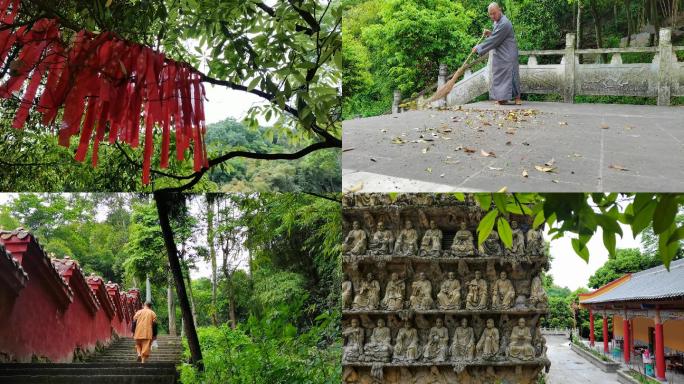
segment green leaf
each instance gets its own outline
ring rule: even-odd
[[[668,244],[668,239],[675,233],[676,229],[674,222],[666,230],[661,233],[658,239],[659,247],[658,246],[660,258],[665,266],[669,270],[669,266],[671,261],[674,257],[679,249],[680,243],[677,241]]]
[[[534,220],[533,224],[533,228],[536,229],[541,225],[544,224],[545,220],[544,214],[543,210],[540,210],[537,214]]]
[[[510,248],[512,245],[512,230],[507,220],[503,217],[499,217],[497,221],[497,228],[499,236],[502,242],[506,248]]]
[[[657,205],[653,214],[653,230],[655,234],[660,234],[667,230],[672,224],[677,213],[678,208],[674,194],[664,194],[660,196],[660,200]]]
[[[494,193],[493,196],[493,200],[498,210],[502,213],[508,212],[507,211],[506,207],[507,203],[507,198],[506,194],[502,193]]]
[[[586,248],[586,244],[581,242],[580,239],[576,239],[572,238],[571,242],[573,249],[576,253],[578,255],[584,260],[588,263],[589,257],[589,251],[587,247]]]
[[[491,232],[494,226],[498,212],[498,211],[494,210],[490,210],[480,222],[477,229],[478,235],[478,246],[484,242]]]
[[[391,202],[395,202],[397,200],[398,194],[397,192],[389,192],[388,195],[390,199]]]
[[[248,91],[250,91],[254,89],[257,86],[261,80],[262,79],[258,77],[254,77],[256,78],[252,79],[247,88]]]
[[[603,241],[605,246],[608,251],[610,256],[615,256],[616,248],[616,236],[614,232],[608,232],[604,230],[603,233]]]
[[[458,201],[463,202],[465,201],[465,194],[463,193],[453,193],[453,195]]]
[[[678,242],[684,239],[684,226],[677,228],[668,239],[667,242],[668,245],[672,243]]]
[[[646,228],[648,227],[651,222],[657,203],[655,200],[651,200],[645,207],[643,207],[640,211],[636,212],[630,224],[634,236],[635,236],[642,232]]]
[[[481,209],[486,210],[490,209],[491,203],[491,194],[489,193],[479,193],[475,195],[475,198],[479,205]]]

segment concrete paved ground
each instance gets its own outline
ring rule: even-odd
[[[595,366],[570,349],[568,337],[564,336],[546,335],[548,349],[547,355],[551,362],[551,367],[547,377],[547,383],[552,384],[574,384],[578,383],[587,384],[607,384],[618,383],[616,373],[605,373]]]
[[[465,191],[497,191],[504,187],[511,191],[532,191],[536,192],[641,191],[675,192],[684,190],[684,107],[663,107],[649,106],[528,102],[522,106],[497,106],[490,102],[479,102],[444,111],[430,110],[350,120],[343,122],[343,190],[382,192],[393,191],[410,192],[442,190]],[[546,167],[545,162],[554,168],[550,173],[537,170],[534,166]],[[496,157],[484,156],[483,152],[494,152]]]

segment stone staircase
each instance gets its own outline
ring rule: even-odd
[[[66,384],[172,384],[176,383],[178,379],[176,365],[181,361],[182,347],[180,337],[165,336],[159,335],[158,340],[159,348],[151,353],[149,361],[144,364],[135,362],[137,357],[134,340],[130,338],[122,338],[117,341],[100,353],[93,356],[84,363],[69,363],[63,364],[41,363],[22,363],[0,364],[0,383],[7,384],[41,384],[45,383]]]

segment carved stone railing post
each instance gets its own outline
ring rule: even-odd
[[[441,88],[447,81],[448,73],[448,69],[447,64],[442,63],[439,67],[438,84],[437,89]],[[436,105],[440,107],[445,105],[446,103],[446,95],[444,98],[435,102]]]
[[[575,94],[575,65],[576,61],[575,56],[575,34],[569,33],[566,36],[566,45],[564,57],[564,64],[565,68],[564,73],[564,85],[563,94],[564,102],[569,103],[573,103]]]
[[[659,58],[658,63],[658,98],[657,105],[662,106],[670,105],[671,89],[672,89],[673,69],[674,67],[672,61],[673,53],[671,39],[671,28],[662,28],[659,32],[659,41],[658,54]]]
[[[393,100],[392,113],[394,114],[402,112],[400,110],[401,95],[401,91],[397,89],[394,91]]]

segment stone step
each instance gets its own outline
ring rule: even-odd
[[[71,376],[82,375],[91,375],[95,373],[99,375],[134,375],[139,376],[146,375],[175,375],[176,371],[175,367],[168,368],[152,367],[147,367],[146,364],[138,364],[137,366],[125,368],[119,367],[75,367],[71,368],[67,367],[61,368],[24,368],[0,369],[0,376],[19,375],[31,375],[29,376],[44,375],[62,376],[67,375]]]
[[[140,367],[140,363],[117,363],[119,364],[111,363],[0,363],[0,373],[7,369],[25,368],[40,369],[78,368],[112,368],[116,367],[125,369],[126,368],[135,368]],[[156,368],[175,369],[175,363],[153,363],[144,365],[145,368]]]
[[[20,375],[6,376],[0,375],[0,383],[7,384],[90,384],[94,383],[101,384],[176,384],[176,375],[161,375],[157,376],[139,375],[104,375],[92,374],[90,375],[65,375],[61,376],[47,375]]]

